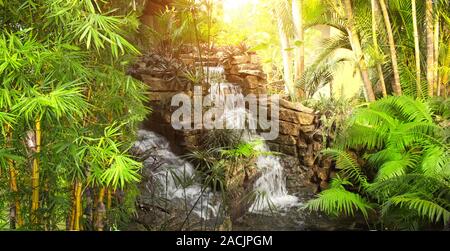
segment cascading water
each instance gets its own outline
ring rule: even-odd
[[[138,131],[138,140],[135,144],[134,149],[142,153],[150,152],[151,156],[144,161],[144,167],[153,167],[152,172],[160,187],[160,195],[174,203],[179,203],[189,210],[192,208],[192,212],[196,215],[204,219],[210,219],[217,215],[220,203],[213,203],[216,199],[216,195],[212,193],[209,189],[204,189],[197,180],[196,173],[192,165],[174,154],[170,149],[170,145],[166,138],[154,132],[142,130]]]
[[[157,169],[152,171],[156,179],[161,185],[161,195],[175,203],[180,202],[193,209],[192,212],[204,219],[209,219],[217,216],[220,209],[219,197],[208,189],[204,189],[198,181],[193,166],[175,155],[170,149],[169,142],[163,137],[153,132],[141,130],[139,134],[139,140],[134,147],[141,152],[153,151],[152,157],[144,161],[144,167],[154,166],[156,160],[161,163]],[[270,155],[260,155],[257,160],[256,165],[261,174],[254,185],[255,192],[260,195],[250,208],[250,212],[263,213],[273,208],[282,209],[287,209],[299,204],[297,197],[288,194],[282,165],[279,157]],[[223,83],[224,69],[220,67],[208,67],[208,74],[211,85],[209,91],[211,104],[223,104],[224,109],[219,113],[218,120],[224,122],[228,129],[243,128],[247,120],[256,119],[246,110],[245,101],[240,86],[230,83]],[[254,130],[245,130],[243,140],[249,141],[261,139]],[[264,152],[270,152],[269,147],[264,143],[257,150]],[[232,98],[231,103],[228,98]]]
[[[264,154],[258,157],[256,164],[261,174],[260,178],[256,182],[254,188],[255,192],[259,195],[257,199],[250,208],[251,212],[265,213],[271,209],[287,209],[299,204],[297,197],[289,195],[286,186],[286,182],[280,158],[276,156]],[[246,121],[256,120],[250,112],[246,109],[245,103],[245,99],[240,86],[230,83],[223,83],[223,69],[217,67],[212,70],[214,78],[211,78],[211,87],[209,91],[213,103],[225,108],[219,119],[220,123],[227,125],[227,129],[244,128]],[[264,143],[255,150],[262,152],[270,152],[268,145],[258,136],[254,130],[245,129],[243,141],[261,140]]]

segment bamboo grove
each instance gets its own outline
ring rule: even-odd
[[[144,106],[146,89],[143,84],[124,74],[132,56],[137,56],[139,52],[129,39],[138,26],[137,14],[142,3],[138,1],[39,0],[0,1],[0,115],[1,133],[0,146],[0,228],[47,230],[99,230],[114,229],[133,208],[133,197],[136,193],[134,185],[139,179],[140,164],[127,153],[132,144],[137,125],[149,111]]]

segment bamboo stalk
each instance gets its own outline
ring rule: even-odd
[[[17,195],[18,191],[17,178],[17,171],[15,168],[15,164],[13,160],[12,159],[8,159],[7,161],[9,170],[10,178],[10,187],[11,191],[13,194],[14,199],[12,207],[14,211],[13,213],[14,217],[10,219],[11,221],[11,226],[13,226],[13,228],[22,226],[24,222],[21,213],[21,208],[19,199]],[[6,147],[10,147],[11,146],[12,138],[12,129],[8,124],[6,127],[7,142]]]
[[[75,197],[74,216],[74,224],[73,228],[75,231],[79,231],[80,229],[80,220],[82,208],[81,202],[82,192],[82,182],[77,181],[75,185]]]
[[[38,223],[38,219],[36,214],[39,207],[39,156],[41,148],[41,122],[39,117],[38,117],[35,122],[35,127],[36,132],[35,135],[36,151],[35,152],[36,156],[34,158],[32,168],[32,179],[31,177],[32,185],[32,195],[31,216],[31,220],[33,224],[37,224]]]
[[[103,218],[104,220],[105,212],[106,212],[104,203],[102,202],[104,201],[105,189],[103,186],[100,190],[98,198],[98,200],[96,212],[96,219],[95,227],[97,231],[103,231],[104,225]]]
[[[106,207],[108,211],[111,207],[112,201],[112,191],[111,189],[107,189],[107,207]]]
[[[72,187],[72,205],[69,216],[69,223],[68,230],[72,230],[74,229],[75,217],[75,204],[76,188],[75,183]]]

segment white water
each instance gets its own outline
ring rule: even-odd
[[[286,186],[286,180],[283,171],[283,167],[278,156],[264,154],[258,157],[256,164],[258,169],[261,173],[261,177],[257,180],[254,186],[254,191],[258,194],[257,199],[250,208],[251,212],[263,213],[272,210],[288,209],[299,204],[297,197],[289,195]],[[234,125],[238,128],[242,128],[248,120],[256,121],[256,118],[246,109],[244,96],[240,87],[230,83],[212,83],[209,92],[214,103],[220,103],[225,109],[220,119],[227,125]],[[260,140],[263,142],[262,138],[257,135],[255,131],[250,130],[246,130],[243,140],[247,141]],[[269,147],[265,143],[255,150],[265,153],[270,152]],[[232,102],[226,101],[225,95],[230,94]]]
[[[218,212],[220,204],[212,202],[218,197],[207,188],[202,192],[202,187],[197,179],[195,171],[192,165],[174,154],[170,149],[170,145],[166,138],[160,135],[150,131],[140,130],[138,133],[138,142],[133,146],[141,152],[152,152],[151,157],[144,161],[144,167],[158,167],[151,171],[159,184],[160,190],[160,195],[167,199],[185,207],[189,211],[193,208],[192,212],[203,219],[209,219],[215,217]]]
[[[176,203],[184,203],[189,209],[194,208],[193,213],[204,219],[209,219],[217,216],[220,206],[219,196],[215,195],[209,190],[202,191],[202,187],[196,177],[195,171],[192,165],[178,157],[170,150],[169,143],[165,138],[153,132],[140,130],[139,133],[139,140],[134,147],[143,152],[153,149],[161,166],[153,172],[161,186],[161,195]],[[286,188],[286,182],[281,163],[279,157],[271,155],[262,155],[258,157],[256,165],[261,174],[254,185],[254,191],[260,195],[250,208],[250,212],[262,213],[276,209],[281,210],[290,208],[299,204],[297,197],[289,195]],[[216,104],[226,104],[224,109],[221,113],[219,120],[229,125],[236,125],[238,128],[249,119],[255,119],[246,109],[243,95],[240,87],[230,83],[222,83],[223,77],[223,68],[219,67],[213,67],[209,69],[210,71],[211,87],[209,91],[211,96],[211,101]],[[254,131],[246,130],[244,140],[249,141],[260,139]],[[155,162],[154,158],[149,158],[144,162],[144,166],[154,166]],[[256,150],[263,152],[270,152],[269,148],[265,143]],[[226,102],[225,95],[234,94],[233,102]]]

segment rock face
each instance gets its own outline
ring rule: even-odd
[[[259,95],[267,93],[268,85],[266,78],[256,54],[243,52],[237,48],[229,47],[211,50],[209,56],[203,51],[201,59],[193,47],[177,59],[169,59],[153,54],[149,54],[141,57],[130,70],[129,74],[149,85],[149,106],[154,110],[145,123],[145,128],[165,136],[171,143],[172,150],[176,153],[182,154],[188,150],[198,147],[204,134],[204,130],[173,130],[171,123],[171,115],[176,109],[170,106],[172,97],[177,94],[184,93],[192,96],[194,86],[191,79],[184,72],[194,72],[195,67],[204,66],[214,67],[223,66],[226,81],[239,85],[245,95],[252,94]],[[320,115],[313,110],[300,104],[281,99],[279,103],[280,108],[279,121],[280,134],[278,138],[268,143],[272,151],[279,152],[298,160],[294,166],[286,165],[288,177],[297,176],[303,170],[308,172],[306,179],[316,186],[316,191],[325,188],[330,176],[334,174],[331,169],[331,161],[322,158],[320,153],[323,148],[323,132],[320,120]],[[289,184],[288,178],[288,187],[295,188],[297,184]],[[208,91],[203,88],[204,94]]]
[[[305,181],[313,185],[316,192],[327,187],[330,176],[335,172],[332,169],[332,160],[323,158],[321,152],[325,146],[324,143],[324,134],[320,118],[320,114],[316,113],[311,109],[299,104],[294,103],[281,99],[280,102],[280,110],[279,119],[280,133],[279,137],[269,143],[271,150],[283,153],[284,155],[295,157],[295,161],[290,157],[284,157],[281,159],[289,161],[285,164],[286,168],[288,188],[291,192],[299,191],[302,187]]]

